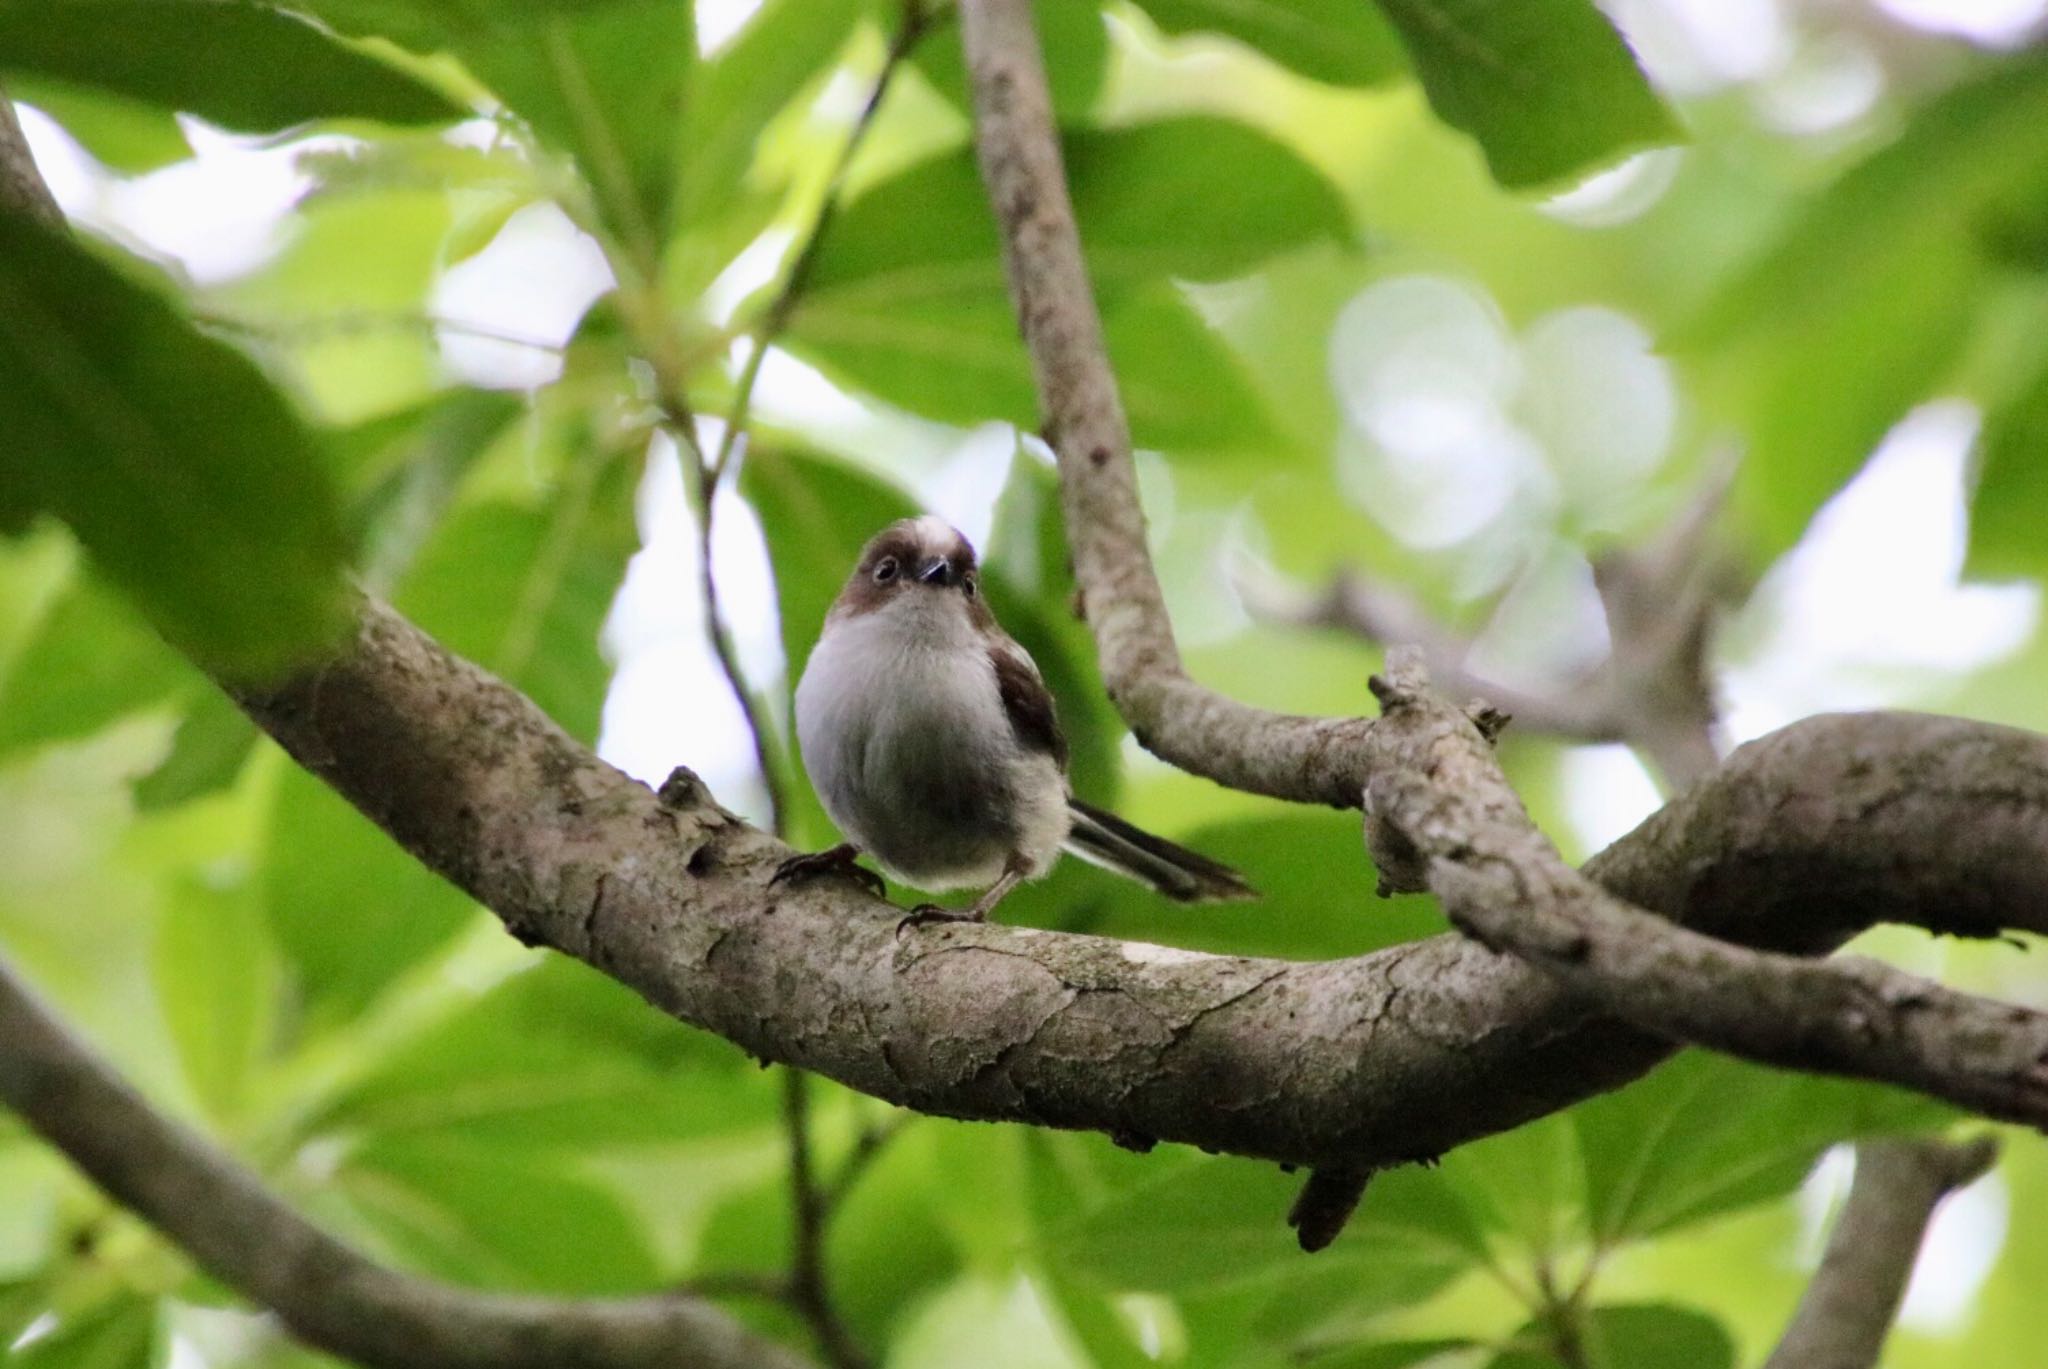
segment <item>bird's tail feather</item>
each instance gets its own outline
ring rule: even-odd
[[[1110,813],[1070,798],[1071,828],[1065,846],[1073,855],[1142,883],[1174,901],[1193,903],[1255,898],[1256,893],[1237,872],[1220,863],[1136,827]]]

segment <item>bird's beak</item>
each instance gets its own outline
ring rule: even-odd
[[[926,560],[918,569],[915,578],[920,583],[942,587],[948,586],[951,582],[951,567],[949,561],[942,557],[934,557]]]

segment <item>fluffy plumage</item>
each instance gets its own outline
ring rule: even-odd
[[[1230,869],[1071,799],[1065,778],[1067,750],[1052,699],[1029,655],[997,625],[980,593],[974,550],[954,528],[930,516],[894,523],[870,540],[829,615],[795,692],[798,740],[813,786],[846,839],[903,882],[932,892],[965,887],[985,889],[965,916],[981,917],[1016,883],[1046,874],[1063,847],[1184,901],[1246,897],[1252,890]]]

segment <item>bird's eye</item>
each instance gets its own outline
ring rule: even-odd
[[[899,566],[897,560],[892,557],[885,557],[876,563],[873,573],[874,578],[877,583],[886,583],[894,579],[898,572]]]
[[[968,599],[972,599],[977,596],[978,590],[977,578],[974,574],[970,573],[964,576],[961,583],[963,592]]]

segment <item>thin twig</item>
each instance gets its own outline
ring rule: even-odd
[[[832,1304],[825,1264],[824,1245],[829,1204],[815,1174],[811,1148],[808,1076],[792,1067],[782,1072],[784,1119],[788,1147],[792,1205],[792,1262],[787,1298],[810,1326],[826,1361],[836,1369],[866,1369],[870,1362],[854,1340]]]
[[[863,1128],[834,1176],[824,1187],[823,1205],[827,1218],[839,1208],[888,1144],[903,1132],[911,1119],[911,1113],[897,1113],[882,1121]]]
[[[753,346],[737,382],[735,395],[717,451],[708,466],[708,482],[713,491],[728,470],[747,425],[752,397],[764,358],[793,315],[828,230],[837,214],[853,163],[878,115],[897,69],[933,25],[922,0],[905,0],[902,18],[869,95],[851,129],[825,185],[820,206],[782,284],[753,330]]]

